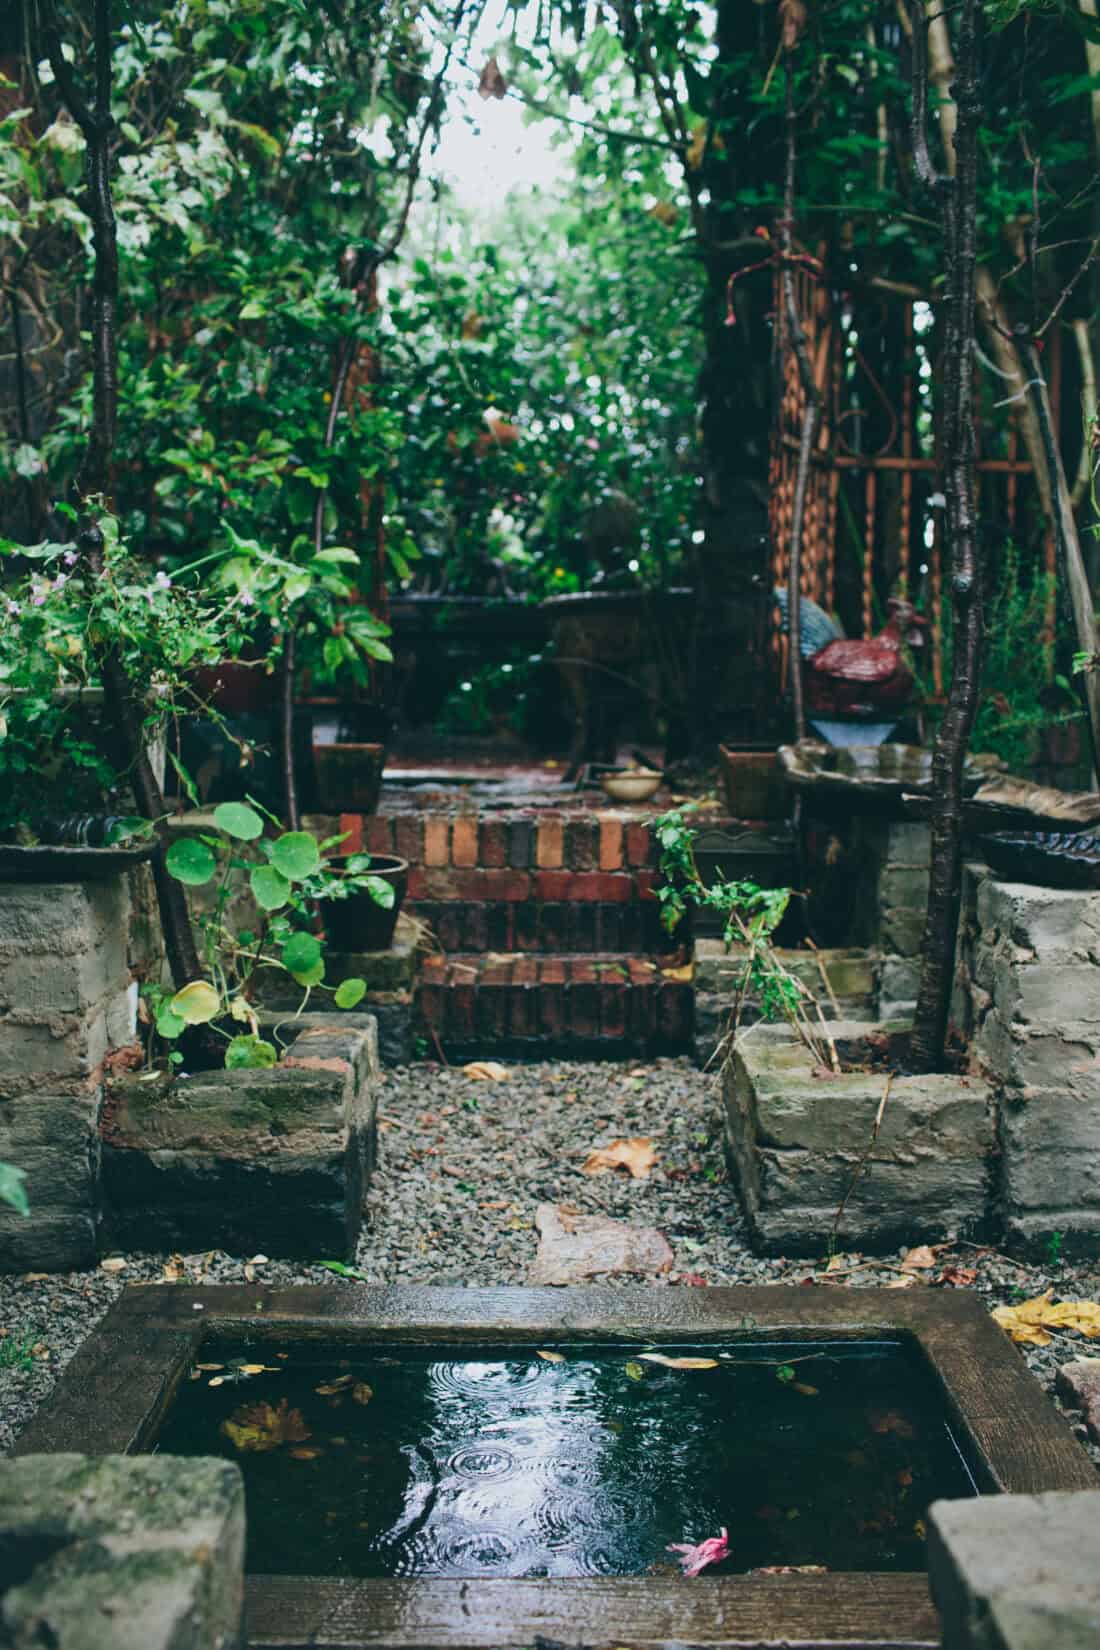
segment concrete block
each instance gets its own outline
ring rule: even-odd
[[[880,902],[885,907],[919,909],[923,918],[928,895],[929,873],[922,869],[889,865],[883,871],[879,880]]]
[[[884,953],[893,953],[903,957],[915,957],[919,955],[925,924],[925,906],[902,906],[892,907],[884,905],[881,911],[878,941]]]
[[[1068,1361],[1059,1367],[1056,1376],[1056,1390],[1066,1406],[1082,1411],[1092,1442],[1100,1444],[1100,1357],[1087,1357]]]
[[[320,1015],[298,1036],[279,1065],[268,1070],[218,1071],[147,1082],[127,1078],[109,1085],[102,1118],[104,1200],[111,1239],[120,1245],[192,1250],[214,1247],[248,1255],[259,1249],[281,1257],[348,1258],[353,1256],[361,1224],[363,1200],[374,1160],[379,1069],[374,1021],[369,1015]]]
[[[989,938],[1000,937],[1021,948],[1031,949],[1040,960],[1075,958],[1100,961],[1100,891],[1064,890],[1001,881],[988,871],[978,879],[977,913],[980,930]]]
[[[92,1458],[59,1454],[0,1461],[0,1644],[12,1650],[162,1650],[239,1650],[243,1643],[244,1488],[238,1467],[222,1460],[150,1456]]]
[[[4,1205],[0,1206],[0,1272],[69,1270],[95,1263],[98,1221],[99,1117],[101,1090],[98,1085],[72,1093],[55,1095],[33,1092],[0,1101],[0,1160],[15,1163],[27,1173],[26,1190],[32,1207],[29,1218]]]
[[[817,1252],[829,1243],[835,1214],[868,1147],[885,1083],[883,1073],[848,1072],[834,1078],[816,1075],[809,1052],[791,1038],[758,1039],[756,1032],[742,1041],[723,1078],[727,1153],[756,1249],[763,1252]],[[988,1218],[994,1134],[991,1088],[978,1077],[937,1074],[894,1079],[875,1148],[847,1201],[842,1240],[865,1249],[982,1230]],[[840,1041],[866,1033],[868,1026],[837,1027]]]
[[[878,1013],[884,1017],[893,1016],[900,1012],[907,1013],[915,1002],[919,985],[920,971],[919,960],[907,957],[885,956],[881,961],[878,1006]]]
[[[1053,1230],[1064,1216],[1073,1225],[1072,1210],[1091,1211],[1100,1216],[1100,1102],[1084,1098],[1067,1087],[1003,1091],[1000,1120],[1002,1197],[1006,1213],[1013,1215],[1052,1211],[1060,1218],[1048,1221]]]
[[[894,821],[887,826],[885,834],[885,859],[890,865],[929,868],[931,860],[931,846],[930,829],[926,824],[908,821]]]
[[[933,1599],[942,1617],[942,1650],[1093,1650],[1100,1641],[1100,1490],[1022,1495],[994,1495],[959,1501],[933,1503],[928,1516],[929,1581]]]

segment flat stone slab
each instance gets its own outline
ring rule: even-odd
[[[754,1248],[760,1253],[815,1253],[835,1239],[848,1246],[871,1249],[982,1232],[988,1221],[995,1134],[991,1088],[978,1076],[943,1074],[897,1077],[891,1082],[878,1138],[864,1163],[887,1082],[884,1072],[825,1073],[785,1026],[754,1029],[742,1037],[723,1077],[727,1156],[738,1188]],[[829,1031],[840,1041],[893,1027],[838,1021]],[[844,1215],[834,1233],[836,1212],[844,1203]]]
[[[244,1486],[238,1467],[226,1461],[155,1456],[104,1456],[53,1454],[0,1462],[0,1644],[7,1650],[205,1650],[237,1650],[243,1643]]]
[[[602,1216],[585,1215],[563,1205],[539,1204],[534,1221],[540,1237],[539,1248],[525,1280],[532,1285],[572,1285],[597,1276],[619,1273],[650,1274],[670,1271],[675,1257],[665,1237],[654,1228],[637,1227]]]
[[[932,1596],[942,1616],[943,1650],[1094,1650],[1100,1642],[1100,1494],[1100,1490],[1029,1495],[989,1495],[972,1500],[934,1503],[929,1512],[929,1579]]]

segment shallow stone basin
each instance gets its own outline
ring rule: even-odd
[[[52,1399],[20,1439],[16,1452],[139,1453],[154,1446],[162,1421],[205,1341],[215,1337],[283,1348],[305,1342],[401,1350],[446,1346],[458,1357],[471,1348],[714,1347],[888,1339],[906,1344],[941,1394],[950,1427],[982,1492],[1093,1488],[1096,1470],[975,1297],[888,1291],[796,1288],[489,1290],[386,1288],[350,1285],[285,1289],[161,1286],[131,1287],[74,1359]],[[715,1577],[607,1576],[543,1580],[250,1576],[246,1584],[250,1643],[257,1650],[302,1647],[495,1650],[551,1642],[576,1646],[726,1646],[913,1647],[938,1645],[940,1633],[923,1574],[878,1573]]]

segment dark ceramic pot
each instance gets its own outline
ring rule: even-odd
[[[387,748],[381,743],[340,743],[314,743],[313,748],[313,764],[316,780],[317,805],[322,812],[373,814],[377,811]]]
[[[992,869],[1007,879],[1056,888],[1100,888],[1100,838],[1089,832],[1007,832],[981,836],[979,840],[985,859]]]
[[[748,820],[783,819],[788,811],[787,791],[775,746],[757,744],[721,745],[719,751],[723,787],[728,814],[733,818]]]
[[[341,953],[356,953],[388,950],[391,946],[398,916],[407,893],[408,862],[393,856],[372,855],[369,872],[393,886],[395,896],[393,906],[387,909],[377,904],[367,892],[356,893],[344,899],[323,901],[322,912],[327,940],[332,950]],[[345,868],[349,856],[332,856],[330,863],[337,869]]]

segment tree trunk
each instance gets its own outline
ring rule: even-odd
[[[913,87],[914,156],[920,176],[934,187],[939,198],[944,245],[946,333],[943,438],[947,546],[949,551],[955,644],[948,706],[933,752],[932,851],[929,896],[922,947],[922,969],[912,1039],[912,1056],[919,1069],[933,1070],[942,1065],[945,1052],[961,891],[962,772],[979,696],[983,628],[982,597],[975,522],[975,445],[972,406],[972,364],[975,335],[977,155],[981,105],[978,76],[978,0],[961,0],[951,173],[938,175],[930,164],[926,131],[928,80],[923,8],[913,5],[914,42]]]

